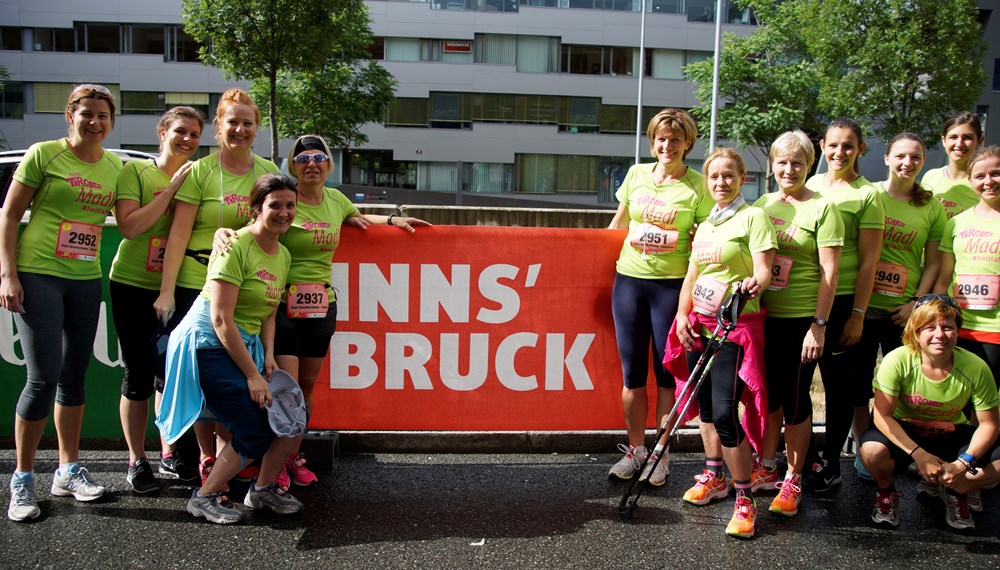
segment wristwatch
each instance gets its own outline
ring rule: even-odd
[[[818,316],[814,316],[812,320],[814,323],[821,327],[825,327],[827,324],[827,319],[823,317]]]

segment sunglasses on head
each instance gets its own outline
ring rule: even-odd
[[[293,158],[293,162],[300,165],[307,165],[311,160],[319,164],[327,162],[330,158],[328,155],[322,153],[318,154],[301,154]]]
[[[932,301],[937,300],[942,302],[957,310],[961,310],[953,298],[947,295],[935,293],[929,293],[931,294],[926,294],[918,298],[914,306],[914,310]]]
[[[111,92],[104,86],[97,84],[80,84],[75,87],[72,92],[74,96],[81,97],[91,96],[96,93],[99,93],[104,95],[111,96]]]

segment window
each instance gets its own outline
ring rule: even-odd
[[[122,114],[153,114],[158,115],[163,113],[166,108],[165,93],[159,92],[123,91],[120,105]]]
[[[653,0],[646,6],[649,6],[648,10],[651,12],[677,14],[684,12],[684,0]]]
[[[595,133],[599,131],[598,109],[601,102],[596,98],[567,97],[562,100],[559,130],[572,133]]]
[[[561,71],[573,74],[584,74],[599,75],[603,73],[605,68],[610,67],[604,58],[603,48],[599,46],[575,45],[563,45],[562,47],[562,54]]]
[[[165,54],[165,42],[166,34],[164,25],[150,25],[132,24],[134,25],[125,26],[123,30],[125,37],[125,41],[126,45],[123,51],[127,53],[161,55]]]
[[[558,71],[560,49],[559,44],[559,38],[539,36],[517,36],[516,71],[532,73],[552,73]]]
[[[471,97],[460,93],[430,93],[430,128],[458,128],[467,129],[471,128]]]
[[[555,191],[556,155],[526,154],[515,154],[516,186],[514,191],[524,193],[551,193]]]
[[[385,42],[386,60],[393,61],[420,61],[420,40],[416,38],[386,38]]]
[[[516,95],[515,112],[516,122],[520,123],[539,124],[558,124],[558,115],[557,111],[559,98],[555,96],[531,95]]]
[[[636,114],[634,106],[615,105],[600,105],[599,127],[601,133],[616,134],[631,134],[635,132],[636,122],[635,120]]]
[[[437,61],[449,63],[473,63],[472,46],[472,41],[466,40],[451,40],[425,39],[421,41],[421,53],[420,57],[421,61]]]
[[[24,112],[24,103],[23,82],[7,81],[0,92],[0,118],[5,119],[22,119]]]
[[[684,52],[680,50],[662,49],[652,49],[652,77],[660,79],[683,79],[682,69],[685,62],[685,56]]]
[[[372,58],[380,61],[385,59],[385,37],[374,37],[371,45],[369,46],[368,50]]]
[[[464,180],[468,183],[468,191],[476,193],[488,193],[511,192],[513,182],[513,165],[500,163],[474,163],[465,165],[467,173]]]
[[[183,105],[193,107],[203,112],[206,117],[214,116],[212,114],[217,106],[219,95],[216,95],[215,105],[212,104],[212,95],[208,93],[192,92],[166,92],[164,95],[164,109],[168,109],[177,106]]]
[[[22,32],[20,27],[0,26],[0,50],[22,51]]]
[[[428,124],[428,99],[424,98],[400,98],[398,96],[388,110],[385,122],[385,126],[404,127],[422,127],[426,128]]]
[[[74,29],[52,28],[35,28],[33,31],[33,47],[34,51],[42,51],[71,52],[75,51],[74,46]]]
[[[616,200],[614,195],[624,180],[626,174],[633,163],[633,157],[600,157],[598,167],[597,190],[599,203],[614,203]]]
[[[457,188],[458,180],[457,162],[420,162],[418,165],[418,190],[428,191],[449,192],[455,192]]]
[[[511,65],[516,65],[517,41],[517,36],[511,35],[489,34],[476,34],[474,44],[475,57],[474,58],[475,63],[481,63]]]
[[[687,13],[689,22],[715,22],[715,14],[716,0],[687,0]]]
[[[200,45],[190,35],[186,33],[180,25],[167,26],[166,33],[166,50],[165,61],[176,62],[200,62],[198,52]]]
[[[77,51],[93,53],[121,53],[120,25],[116,24],[86,23],[77,23],[76,28]]]
[[[470,96],[472,100],[472,121],[487,122],[510,123],[515,122],[515,116],[516,96],[511,94],[474,94]]]
[[[33,90],[34,113],[64,113],[69,95],[76,85],[72,83],[34,83]],[[117,84],[102,84],[110,90],[119,109],[121,105],[121,95]]]
[[[598,169],[599,157],[593,156],[569,155],[559,155],[557,160],[556,187],[556,192],[596,193],[598,189]]]

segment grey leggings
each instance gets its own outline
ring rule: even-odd
[[[84,380],[91,357],[100,312],[101,294],[101,279],[75,280],[33,273],[20,273],[19,277],[24,291],[23,314],[14,314],[15,321],[26,361],[27,380],[17,404],[16,412],[23,420],[32,421],[47,418],[54,400],[63,406],[79,406],[85,404]]]

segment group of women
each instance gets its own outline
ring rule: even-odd
[[[749,300],[697,393],[705,467],[683,499],[698,506],[728,497],[731,491],[721,465],[728,467],[737,498],[727,534],[748,539],[755,534],[758,490],[778,490],[768,509],[784,517],[797,515],[804,489],[825,493],[841,483],[840,453],[849,434],[862,445],[855,468],[878,485],[871,519],[878,524],[898,525],[891,471],[903,459],[916,461],[928,493],[943,498],[948,525],[962,530],[975,527],[968,509],[981,505],[977,489],[1000,480],[997,470],[997,374],[1000,363],[1000,318],[997,313],[1000,266],[1000,147],[977,148],[984,141],[978,117],[963,112],[947,122],[941,136],[950,164],[917,182],[925,160],[925,145],[918,136],[904,132],[890,141],[885,156],[888,178],[876,185],[861,176],[856,162],[866,149],[861,127],[850,119],[834,120],[818,143],[828,170],[808,178],[816,159],[812,141],[801,131],[785,132],[771,144],[769,158],[778,190],[746,205],[740,191],[747,172],[741,156],[731,149],[714,148],[699,174],[682,162],[696,141],[695,124],[684,111],[663,110],[650,121],[647,133],[655,163],[632,166],[618,192],[620,206],[610,228],[629,229],[617,265],[612,307],[624,379],[622,401],[629,443],[608,476],[631,480],[648,456],[647,469],[638,476],[653,486],[663,485],[670,474],[666,435],[647,451],[644,428],[649,406],[645,386],[651,347],[657,388],[656,417],[664,417],[674,403],[674,381],[685,382],[715,324],[715,314],[727,293],[739,289]],[[821,451],[813,448],[810,386],[818,364],[826,397],[826,432]],[[925,438],[953,432],[944,444],[906,438],[909,428],[923,425]],[[787,467],[783,474],[776,467],[783,424]],[[857,370],[875,370],[879,350],[885,356],[876,379]],[[914,448],[917,441],[935,454],[926,457]],[[987,466],[973,475],[977,460],[991,458]]]
[[[267,507],[281,514],[300,512],[303,504],[287,492],[290,484],[307,485],[317,481],[298,449],[302,434],[278,436],[266,412],[273,399],[268,380],[279,368],[293,377],[307,406],[336,324],[336,302],[329,268],[344,223],[364,229],[370,224],[388,224],[413,232],[423,221],[408,217],[363,215],[339,191],[323,186],[332,169],[332,153],[322,137],[307,135],[296,140],[289,155],[290,177],[251,150],[262,116],[248,94],[236,88],[222,94],[214,122],[219,151],[191,163],[207,123],[200,111],[186,106],[167,110],[156,127],[161,152],[156,159],[123,162],[101,146],[115,122],[115,99],[106,87],[87,83],[73,88],[66,107],[69,137],[32,145],[15,174],[0,215],[0,305],[14,313],[26,360],[27,378],[15,415],[16,470],[11,480],[10,520],[23,521],[40,516],[34,485],[34,457],[54,401],[60,464],[53,477],[52,494],[87,501],[98,499],[105,491],[78,461],[84,402],[84,380],[98,323],[102,283],[100,247],[105,218],[113,212],[123,237],[110,272],[111,307],[125,365],[119,409],[130,458],[125,481],[134,492],[147,493],[161,488],[143,449],[150,398],[154,393],[161,438],[160,475],[188,481],[202,480],[186,505],[189,513],[216,523],[238,523],[244,516],[225,496],[228,481],[239,473],[253,480],[244,503],[251,508]],[[201,456],[198,468],[185,464],[174,448],[175,441],[194,425]],[[17,228],[30,205],[32,215],[20,236]]]

